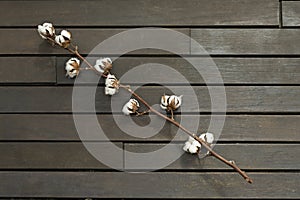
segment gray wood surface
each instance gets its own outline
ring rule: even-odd
[[[0,165],[0,169],[25,169],[29,170],[34,169],[111,169],[100,162],[89,153],[81,142],[77,143],[55,142],[56,143],[46,142],[39,143],[35,142],[31,143],[14,142],[16,143],[8,142],[0,143],[0,150],[4,153],[0,155],[1,161]],[[104,143],[96,143],[94,144],[99,145],[103,148],[108,144]],[[116,143],[114,144],[122,148],[122,143]],[[122,163],[122,160],[119,161]]]
[[[277,172],[264,172],[258,173],[256,172],[248,173],[256,183],[251,185],[242,181],[240,177],[236,173],[228,172],[173,172],[139,173],[97,172],[1,172],[0,175],[1,180],[0,185],[0,196],[5,197],[9,196],[14,197],[56,197],[60,198],[67,197],[72,198],[79,197],[84,198],[88,197],[133,198],[188,198],[207,198],[211,197],[218,198],[254,198],[258,196],[262,198],[300,198],[300,193],[298,185],[300,184],[300,174],[296,172],[289,172],[285,173]]]
[[[141,198],[180,199],[184,198],[207,199],[239,198],[272,199],[300,199],[299,179],[300,111],[300,44],[300,1],[270,0],[144,0],[92,0],[14,1],[2,0],[0,4],[0,107],[0,198],[56,199],[69,198]],[[37,25],[49,20],[55,25],[57,33],[63,29],[71,30],[74,42],[84,56],[93,53],[88,59],[94,62],[97,57],[110,57],[115,60],[112,72],[125,84],[130,84],[133,90],[146,83],[149,85],[138,88],[136,92],[152,105],[164,113],[158,106],[162,94],[183,94],[183,104],[175,114],[175,119],[188,129],[198,134],[208,131],[214,133],[218,139],[215,150],[229,160],[233,160],[254,179],[254,183],[250,185],[231,169],[213,157],[209,157],[199,160],[197,156],[184,153],[181,147],[188,136],[170,123],[165,123],[153,114],[140,117],[122,115],[121,110],[130,97],[124,90],[112,98],[104,95],[103,79],[98,80],[92,72],[82,72],[76,80],[81,94],[72,102],[74,80],[65,78],[64,62],[72,56],[65,50],[55,47],[42,40],[36,31]],[[132,164],[131,152],[142,155],[162,148],[172,140],[174,149],[169,156],[162,153],[154,157],[146,157],[146,162]],[[158,164],[154,158],[164,161],[177,153],[183,154],[158,171],[146,173],[127,173],[121,169],[141,171],[141,164],[150,169],[152,164]],[[219,107],[211,112],[212,104],[223,105],[221,85],[215,78],[218,74],[209,70],[215,63],[226,85],[227,117]],[[96,46],[109,38],[125,31],[146,26],[142,34],[128,35],[118,40],[114,38],[105,49],[91,52]],[[173,38],[170,31],[164,38],[150,27],[169,28],[184,34]],[[90,145],[110,162],[98,161],[84,145]],[[203,72],[200,76],[189,61],[200,65]],[[219,138],[217,128],[225,116],[225,122]],[[119,147],[117,156],[114,152],[110,141]],[[218,94],[211,99],[208,89]],[[191,38],[200,44],[207,52],[202,51]],[[146,66],[143,70],[137,72],[135,66]],[[79,113],[76,123],[71,112]],[[186,78],[186,82],[176,76],[176,72]],[[116,59],[120,50],[126,53]],[[99,86],[95,91],[91,91],[93,84]],[[173,50],[161,50],[167,46]],[[97,127],[98,123],[103,130],[104,134]],[[129,49],[135,45],[142,48]],[[211,55],[213,63],[207,59]],[[141,112],[146,108],[141,105]],[[95,107],[96,117],[92,112]]]
[[[12,57],[0,57],[0,83],[8,83],[6,84],[15,83],[41,83],[56,84],[56,78],[55,57],[16,57],[18,58]]]
[[[0,169],[77,169],[98,169],[111,169],[100,162],[87,151],[81,142],[58,142],[54,143],[50,142],[0,142],[1,157]],[[291,145],[289,144],[217,144],[214,148],[215,152],[220,152],[226,158],[236,161],[241,168],[249,170],[298,170],[300,167],[299,157],[300,149],[298,144]],[[230,168],[212,157],[200,159],[195,155],[187,154],[182,151],[183,155],[168,166],[163,169],[166,170],[222,170]],[[124,161],[126,170],[127,163],[132,162],[128,156],[130,152],[141,153],[154,152],[162,148],[167,144],[135,143],[124,143]],[[184,142],[176,144],[171,144],[180,152]],[[98,142],[94,144],[101,148],[105,148],[108,144]],[[254,152],[256,155],[255,159],[249,159]],[[122,148],[122,143],[116,143],[116,145]],[[157,156],[153,156],[153,160],[158,159]],[[115,155],[111,153],[111,160]],[[121,158],[120,165],[124,162]]]
[[[276,170],[298,170],[300,167],[298,156],[300,152],[299,145],[283,144],[217,144],[214,148],[215,152],[220,152],[226,158],[230,160],[234,160],[240,167],[246,170]],[[203,159],[199,159],[198,156],[184,153],[179,159],[172,163],[164,169],[170,169],[174,170],[185,169],[197,170],[216,169],[231,169],[227,166],[213,157],[207,157]],[[125,169],[130,166],[133,169],[139,169],[138,161],[133,161],[130,154],[131,152],[143,154],[144,153],[154,152],[165,147],[166,144],[137,143],[136,143],[131,143],[129,144],[125,144]],[[183,143],[181,144],[172,144],[179,150],[183,147]],[[248,159],[255,154],[255,159]],[[161,157],[167,157],[168,153],[166,153]],[[153,157],[154,161],[156,159],[154,155]],[[135,163],[131,164],[131,162]]]
[[[300,112],[300,91],[299,87],[295,86],[225,86],[227,102],[227,112]],[[55,113],[72,112],[72,97],[73,87],[0,87],[0,94],[2,97],[0,100],[0,112],[5,113],[19,113],[38,112]],[[177,95],[184,95],[183,100],[183,108],[182,113],[187,113],[192,112],[196,113],[201,112],[211,112],[211,99],[209,95],[207,87],[203,86],[196,86],[190,89],[186,86],[174,86],[166,88],[158,86],[141,87],[135,91],[146,99],[151,105],[159,103],[162,93],[171,94],[170,90],[175,91]],[[119,112],[130,96],[128,96],[126,91],[120,89],[119,98],[112,98],[105,96],[103,87],[98,87],[95,94],[95,108],[97,112],[112,113],[111,105],[113,105],[113,112]],[[78,96],[77,100],[78,104],[74,107],[73,112],[91,112],[95,109],[88,103],[88,98],[93,92],[92,87],[77,87]],[[220,104],[225,103],[219,99],[223,96],[219,93],[214,97]],[[211,91],[214,87],[216,91],[221,91],[219,86],[212,86]],[[218,112],[224,111],[218,107],[213,111]],[[192,94],[194,90],[195,95]],[[94,100],[90,100],[92,103]]]
[[[172,58],[166,57],[121,57],[113,62],[113,68],[111,72],[116,75],[116,77],[125,79],[125,83],[145,83],[144,76],[151,76],[149,79],[149,83],[155,83],[160,82],[166,84],[197,84],[212,83],[217,84],[220,82],[216,80],[207,80],[207,78],[217,77],[217,73],[213,71],[212,72],[207,71],[216,66],[225,84],[291,84],[300,83],[300,59],[296,58],[220,58],[211,58],[211,60],[207,58],[195,57]],[[60,84],[67,85],[71,84],[76,80],[65,78],[65,62],[71,57],[57,57],[57,83]],[[80,74],[80,79],[83,83],[87,83],[91,82],[91,76],[96,77],[97,75],[93,76],[93,71],[85,71]],[[148,69],[146,68],[157,69],[146,71],[147,75],[136,71],[138,68]],[[183,75],[186,80],[176,79],[171,77],[177,77],[177,73]],[[199,65],[202,67],[194,66],[189,62],[191,59],[193,63],[201,64]],[[95,64],[95,58],[89,57],[92,64]],[[165,67],[165,71],[169,73],[162,73],[161,67]],[[128,74],[128,79],[123,75]],[[201,76],[197,70],[198,68],[201,74]],[[151,71],[152,75],[148,75]]]
[[[283,26],[300,26],[300,2],[298,1],[283,1],[282,4],[282,12],[283,22]]]
[[[0,29],[0,41],[1,45],[0,50],[0,54],[10,55],[19,54],[28,54],[39,55],[43,54],[56,55],[69,54],[69,52],[59,47],[54,48],[47,42],[42,39],[39,35],[36,28],[22,28],[18,29],[9,28],[5,29]],[[109,38],[124,31],[128,31],[130,29],[122,29],[118,28],[114,29],[106,28],[95,28],[82,29],[70,28],[66,30],[71,31],[73,43],[79,47],[80,53],[89,54],[98,45]],[[152,41],[160,40],[162,41],[155,44],[160,44],[164,47],[163,41],[168,40],[169,31],[162,39],[160,32],[156,34],[152,34],[149,29],[154,30],[149,27],[147,30],[143,30],[136,34],[130,34],[128,33],[123,37],[119,37],[118,43],[116,39],[111,39],[109,44],[114,44],[104,49],[99,50],[95,50],[91,53],[99,55],[110,54],[115,54],[120,51],[121,48],[129,51],[128,48],[131,47],[133,42],[140,41],[143,48]],[[183,38],[174,43],[173,40],[168,42],[174,51],[176,51],[181,54],[190,54],[190,42],[189,37],[190,30],[186,28],[179,28],[177,29],[171,29],[187,35]],[[162,54],[167,55],[172,53],[157,49],[148,49],[144,48],[144,49],[129,52],[129,54],[157,54],[161,55]],[[131,35],[132,41],[126,45],[124,44],[124,37]],[[58,29],[56,34],[59,34],[60,29]]]
[[[48,20],[60,26],[179,26],[216,25],[278,25],[278,3],[273,0],[257,0],[253,1],[241,0],[237,1],[231,0],[226,1],[218,0],[185,1],[175,0],[152,1],[148,0],[144,1],[133,0],[125,1],[112,1],[106,0],[98,1],[94,0],[90,1],[77,1],[75,2],[68,0],[62,1],[0,1],[0,7],[4,10],[8,10],[11,12],[2,12],[0,15],[0,26],[35,26],[40,23]],[[35,14],[33,18],[32,13]]]
[[[299,55],[300,51],[299,43],[300,41],[300,30],[296,29],[191,29],[191,37],[203,47],[209,54],[224,55],[237,55],[235,54],[244,55]],[[204,54],[196,43],[192,43],[191,52],[193,54]]]
[[[192,54],[196,54],[239,55],[300,55],[300,47],[297,45],[300,41],[299,30],[295,29],[191,29],[191,37],[197,41],[207,52],[200,51],[196,44],[192,42]],[[39,38],[36,29],[19,29],[16,31],[13,29],[0,29],[0,41],[2,44],[0,50],[0,54],[10,55],[13,54],[54,54],[52,55],[68,54],[68,52],[62,49],[53,48],[46,42]],[[69,29],[73,34],[74,42],[79,46],[81,53],[87,54],[100,43],[106,39],[116,34],[129,29]],[[189,54],[190,42],[188,38],[173,43],[180,54]],[[129,54],[169,54],[171,53],[160,50],[149,50],[145,49],[132,52]],[[120,46],[115,46],[111,49],[106,49],[95,53],[102,55],[108,54],[112,54],[122,47],[125,48],[121,43]],[[189,29],[175,29],[178,30],[189,35]],[[148,34],[150,39],[141,38],[145,41],[152,40],[155,35]]]
[[[271,142],[300,142],[299,126],[300,119],[299,115],[227,115],[225,122],[224,127],[218,141],[241,141],[245,142],[249,141],[256,142],[260,141]],[[80,141],[73,119],[72,115],[61,114],[57,115],[37,114],[0,114],[0,141],[7,141]],[[159,141],[163,142],[170,141],[177,133],[178,129],[170,124],[166,124],[162,129],[159,129],[157,134],[148,138],[137,137],[131,136],[129,130],[134,129],[139,126],[144,126],[148,124],[150,120],[148,116],[134,117],[132,118],[136,124],[130,124],[124,123],[122,127],[118,126],[111,115],[97,115],[98,121],[103,130],[111,141]],[[201,115],[197,133],[207,131],[210,123],[210,115]],[[175,119],[179,121],[182,117],[186,118],[186,127],[193,127],[195,120],[199,117],[196,115],[185,115],[183,116],[176,116]],[[187,139],[186,133],[179,133],[175,140],[178,141],[183,141]],[[86,115],[87,119],[83,121],[86,127],[93,127],[93,123],[89,119],[90,115]],[[113,115],[117,119],[123,119],[124,115]],[[126,128],[123,130],[120,128]]]

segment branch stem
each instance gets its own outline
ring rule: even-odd
[[[170,118],[159,112],[152,107],[141,97],[133,91],[126,85],[124,85],[120,84],[119,87],[127,91],[144,104],[149,110],[149,112],[152,112],[166,120],[173,124],[192,137],[199,142],[209,151],[211,155],[223,162],[227,165],[231,167],[235,170],[249,183],[253,183],[253,180],[232,161],[229,161],[214,151],[212,149],[205,141],[201,139],[195,134],[188,130],[176,121],[174,119]],[[71,53],[76,55],[77,56],[84,62],[97,74],[105,78],[108,77],[102,73],[98,72],[78,51],[78,47],[72,44],[71,46],[75,49],[68,48],[70,47],[64,48],[67,50]],[[52,38],[48,38],[49,41],[61,47],[60,45],[55,42]],[[173,117],[173,112],[172,115]]]
[[[226,164],[234,169],[249,183],[253,183],[253,180],[243,171],[234,163],[236,162],[229,161],[211,149],[211,148],[205,141],[201,139],[195,134],[191,132],[176,121],[164,115],[156,110],[147,103],[144,99],[134,92],[129,88],[124,86],[125,85],[120,85],[120,88],[122,88],[128,91],[129,92],[136,98],[140,101],[152,112],[168,121],[176,126],[192,137],[203,145],[210,153],[210,154]]]

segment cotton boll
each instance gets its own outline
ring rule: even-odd
[[[72,70],[68,72],[67,71],[66,76],[67,76],[71,78],[75,78],[78,74],[78,71],[76,70]]]
[[[111,95],[111,96],[115,94],[117,91],[115,88],[105,87],[105,95]]]
[[[110,58],[101,58],[97,60],[96,61],[96,65],[95,63],[94,67],[97,71],[106,75],[106,74],[110,74],[109,73],[112,68],[112,62]]]
[[[66,76],[71,77],[69,78],[73,78],[76,77],[79,73],[80,64],[80,60],[76,58],[73,58],[69,59],[66,63],[65,68],[66,72]]]
[[[70,31],[62,30],[60,35],[55,36],[55,42],[59,45],[65,48],[66,48],[70,45],[71,39],[71,33],[69,32]]]
[[[192,145],[197,147],[200,148],[201,148],[201,144],[197,141],[196,140],[192,142]]]
[[[181,106],[182,102],[182,94],[181,96],[171,95],[172,96],[167,95],[163,95],[161,98],[161,102],[160,107],[165,110],[169,111],[178,109]]]
[[[161,104],[160,105],[162,109],[166,110],[168,105],[168,101],[166,100],[168,100],[170,96],[166,95],[163,95],[161,98]]]
[[[38,32],[40,36],[44,39],[50,38],[54,38],[53,37],[55,34],[55,30],[52,24],[47,22],[43,23],[42,25],[38,25]]]
[[[71,38],[71,32],[70,32],[66,30],[62,30],[60,35],[62,35],[63,36],[65,40],[69,40],[70,42]]]
[[[182,100],[182,96],[183,95],[179,96],[172,95],[169,100],[168,104],[173,108],[171,109],[175,109],[174,110],[179,108],[181,106]]]
[[[77,58],[70,58],[66,63],[67,65],[71,65],[75,67],[76,67],[80,65],[80,60]]]
[[[119,82],[114,75],[108,74],[105,82],[106,87],[105,88],[105,94],[108,95],[113,95],[118,91],[119,87]]]
[[[138,101],[134,99],[130,99],[129,102],[126,103],[123,107],[122,112],[126,115],[128,115],[136,113],[139,107],[139,105]]]
[[[189,153],[193,153],[191,154],[197,153],[201,151],[201,146],[200,142],[199,142],[192,137],[190,135],[187,142],[186,140],[184,147],[183,146],[183,150]]]
[[[189,147],[190,149],[191,143],[189,142],[185,142],[185,146],[184,144],[183,149],[185,152],[189,152]]]
[[[59,35],[55,36],[55,41],[58,45],[63,46],[63,44],[65,41],[62,35]]]
[[[209,144],[212,144],[214,140],[214,135],[211,133],[204,133],[202,134],[198,137],[205,141]]]
[[[116,77],[114,75],[108,74],[106,79],[105,84],[107,86],[113,86],[116,81],[117,81]]]
[[[188,150],[190,150],[188,151],[192,154],[194,154],[198,152],[198,147],[193,145],[191,145]]]
[[[195,141],[195,139],[193,137],[189,136],[188,141],[189,142],[191,143]]]

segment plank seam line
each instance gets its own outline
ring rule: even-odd
[[[229,111],[225,113],[223,112],[185,112],[177,113],[179,112],[174,112],[174,116],[187,115],[283,115],[287,116],[291,115],[300,115],[300,111],[282,111],[274,112],[274,111],[248,112],[243,111],[239,112],[231,112]],[[100,112],[77,112],[67,111],[63,112],[55,111],[57,112],[41,111],[36,111],[38,112],[30,111],[8,112],[9,111],[3,112],[0,111],[0,115],[13,115],[20,114],[29,115],[33,114],[44,115],[65,115],[70,114],[70,115],[74,114],[83,115],[95,114],[100,115],[112,115],[112,114],[117,115],[121,115],[124,113],[120,112],[114,112],[114,113],[106,111]]]
[[[110,25],[112,26],[107,25],[103,26],[99,25],[56,25],[54,26],[58,29],[82,29],[80,30],[87,29],[93,30],[98,29],[124,29],[145,28],[159,28],[180,29],[186,29],[191,28],[206,29],[210,28],[217,29],[228,29],[226,28],[235,29],[274,29],[278,28],[278,24],[270,25],[265,24],[259,25],[194,25],[190,24],[186,25],[169,25],[163,24],[161,25]],[[9,29],[37,29],[37,24],[36,26],[32,25],[15,25],[17,26],[9,25],[0,25],[0,29],[4,29],[2,30]]]
[[[282,5],[282,0],[279,0],[279,28],[282,28],[283,26],[283,16],[282,18],[283,13],[281,12],[283,12]]]

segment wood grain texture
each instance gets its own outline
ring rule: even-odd
[[[61,114],[57,115],[37,114],[0,114],[0,141],[80,141],[73,119],[72,115]],[[290,142],[300,142],[300,135],[298,134],[300,118],[300,115],[227,115],[225,121],[224,127],[218,141],[243,141]],[[145,127],[150,121],[149,116],[135,117],[131,117],[136,124],[123,123],[121,127],[115,122],[114,117],[118,120],[125,118],[125,116],[121,115],[97,115],[98,122],[104,132],[111,141],[144,141],[142,142],[158,141],[165,142],[173,139],[176,141],[185,141],[188,136],[184,133],[178,132],[177,128],[168,123],[161,128],[156,129],[152,127]],[[175,116],[175,119],[182,122],[182,118],[186,118],[184,126],[189,129],[193,128],[199,115],[182,115],[180,116]],[[210,122],[210,115],[201,115],[198,129],[198,133],[206,131],[215,132],[215,130],[208,129]],[[82,121],[85,127],[90,127],[90,134],[93,135],[91,130],[94,125],[90,119],[90,115],[84,115]],[[133,136],[132,131],[138,127],[144,127],[146,133],[149,133],[149,137],[142,137],[142,134]],[[150,133],[158,133],[150,137]],[[90,138],[91,142],[96,139]],[[176,138],[173,137],[177,134]]]
[[[300,82],[300,59],[296,58],[212,58],[212,60],[205,58],[191,58],[187,58],[149,57],[121,57],[113,62],[113,68],[111,72],[124,81],[129,84],[141,84],[146,82],[145,77],[149,77],[149,83],[176,84],[203,84],[207,82],[216,84],[220,82],[213,80],[213,77],[217,77],[218,73],[212,70],[216,66],[225,84],[294,84]],[[69,58],[67,57],[57,57],[57,84],[68,85],[72,84],[76,80],[65,78],[65,63]],[[93,71],[85,71],[80,74],[80,79],[82,83],[90,83],[96,75],[92,75]],[[189,60],[202,66],[202,67],[193,66],[189,61]],[[94,64],[97,58],[89,57],[92,64]],[[180,79],[177,73],[179,73],[184,76],[185,80]],[[201,76],[197,70],[198,68],[201,74]],[[165,71],[161,69],[165,67]]]
[[[216,25],[278,25],[278,2],[271,0],[257,0],[253,1],[241,0],[237,1],[229,0],[225,2],[221,0],[205,0],[197,1],[195,0],[183,2],[179,0],[152,1],[148,0],[142,2],[137,0],[117,1],[112,1],[106,0],[98,1],[94,0],[90,1],[76,1],[76,2],[65,0],[63,1],[6,1],[1,1],[0,7],[11,12],[0,13],[0,26],[34,26],[47,20],[61,26],[179,26]],[[33,12],[36,17],[31,17]],[[99,11],[104,14],[98,15]],[[49,15],[49,11],[54,14]]]
[[[300,2],[294,1],[283,1],[282,4],[282,10],[283,26],[300,26]]]
[[[18,58],[12,57],[0,57],[0,83],[10,84],[11,83],[47,83],[56,84],[56,78],[55,57],[16,57]]]
[[[265,170],[277,169],[282,170],[298,170],[300,167],[299,156],[300,150],[299,145],[287,144],[217,144],[214,148],[215,151],[219,153],[227,159],[236,161],[238,166],[246,170],[252,170],[256,169]],[[167,144],[136,143],[125,144],[124,146],[125,152],[124,158],[125,164],[125,169],[152,169],[146,166],[153,166],[153,160],[166,159],[171,155],[170,151],[166,151],[163,153],[155,154],[155,151],[162,150]],[[213,157],[208,157],[200,159],[194,154],[183,153],[183,155],[173,163],[169,163],[164,169],[181,170],[188,170],[225,169],[231,169]],[[184,143],[178,144],[172,143],[173,148],[177,150],[179,155],[181,154]],[[147,157],[151,157],[152,154],[154,159],[148,161],[143,157],[142,153],[148,153]],[[132,156],[131,152],[137,153],[137,157]],[[154,164],[154,166],[159,166],[159,164]]]
[[[196,45],[192,42],[192,54],[199,54],[236,55],[278,55],[299,55],[300,51],[298,44],[300,41],[299,30],[295,29],[191,29],[191,37],[196,40],[207,52],[200,51]],[[54,48],[46,42],[39,38],[36,30],[32,29],[18,29],[18,32],[14,29],[0,29],[0,41],[2,44],[0,50],[0,54],[51,54],[55,55],[68,54],[68,52],[62,49]],[[74,41],[79,47],[81,53],[87,54],[100,43],[106,39],[116,34],[126,30],[127,29],[69,29],[73,34]],[[181,39],[176,43],[170,38],[157,38],[158,35],[152,34],[148,30],[138,37],[133,37],[140,42],[148,42],[160,39],[165,42],[167,40],[175,46],[173,47],[179,54],[189,54],[190,50],[190,42],[188,37]],[[122,42],[112,48],[94,52],[101,55],[112,54],[126,48]],[[143,49],[130,52],[128,54],[169,54],[171,53],[160,50]],[[188,35],[189,35],[189,29],[175,29]]]
[[[110,167],[103,164],[91,155],[81,142],[58,142],[54,143],[50,142],[1,142],[0,145],[1,152],[0,157],[1,158],[0,169],[51,169],[110,169]],[[220,153],[226,158],[235,160],[240,167],[246,170],[252,170],[256,169],[265,170],[299,170],[300,166],[299,157],[300,149],[298,144],[217,144],[214,148],[215,151]],[[132,158],[129,152],[136,152],[139,159],[143,158],[142,153],[149,153],[153,159],[148,162],[159,159],[163,159],[167,160],[167,151],[158,155],[154,151],[164,148],[165,144],[137,143],[130,143],[124,145],[125,152],[120,155],[116,155],[112,151],[110,154],[111,160],[116,157],[120,157],[120,166],[122,166],[124,161],[126,170],[139,169],[148,170],[146,161],[141,164],[146,168],[141,168],[140,160],[135,160],[132,165]],[[171,144],[182,156],[173,162],[168,166],[164,167],[165,170],[219,170],[230,169],[229,167],[218,161],[214,157],[209,157],[200,159],[195,155],[184,153],[182,149],[183,143],[178,144]],[[97,147],[103,149],[108,147],[108,143],[94,143]],[[118,147],[122,148],[122,143],[115,143]],[[256,154],[255,159],[249,159],[254,153]],[[101,151],[101,155],[106,152]]]
[[[125,198],[123,197],[132,198],[196,198],[258,198],[300,198],[300,191],[298,186],[300,183],[300,174],[296,172],[294,173],[249,173],[255,184],[249,185],[248,183],[241,181],[241,177],[235,173],[213,172],[210,173],[206,172],[201,173],[185,172],[145,173],[129,173],[107,172],[1,172],[0,193],[1,197],[53,197],[61,198],[65,197],[74,198],[84,198],[88,197],[93,198]]]
[[[109,169],[111,168],[100,162],[89,153],[82,143],[67,143],[63,142],[49,143],[44,142],[40,143],[35,142],[31,143],[30,142],[26,143],[18,142],[14,143],[10,142],[0,143],[0,148],[2,153],[4,153],[0,155],[1,160],[0,169],[25,169],[29,170],[34,169]],[[93,143],[101,149],[106,149],[109,151],[107,147],[109,143],[101,143]],[[120,157],[120,167],[122,168],[123,163],[122,156],[116,154],[111,156],[112,161],[115,158]],[[114,143],[120,148],[122,148],[122,143]],[[103,151],[100,153],[104,154],[107,153]]]
[[[130,30],[131,29],[108,29],[104,28],[88,29],[78,29],[70,28],[69,30],[72,34],[73,43],[79,47],[80,53],[85,54],[93,53],[98,55],[113,54],[122,54],[120,53],[115,53],[122,51],[120,50],[129,51],[129,54],[170,54],[169,52],[157,49],[160,47],[155,49],[145,48],[154,43],[161,46],[161,48],[168,45],[162,43],[162,41],[167,42],[172,45],[172,50],[181,54],[190,54],[190,48],[189,29],[185,28],[173,29],[176,37],[182,33],[186,35],[178,39],[176,43],[174,43],[174,38],[167,37],[170,32],[165,32],[164,36],[161,35],[161,29],[148,28],[134,33],[130,33],[126,32],[122,37],[120,35],[117,40],[115,36],[109,43],[105,42],[106,46],[102,48],[94,50],[95,47],[107,39],[122,32]],[[17,54],[33,54],[31,55],[48,54],[53,55],[70,54],[69,52],[59,47],[54,48],[47,42],[42,39],[35,28],[28,29],[18,29],[8,28],[6,29],[0,29],[0,43],[2,44],[0,48],[0,54],[10,55]],[[130,51],[133,43],[141,44],[136,49],[144,48],[140,50]],[[57,33],[58,35],[62,29],[58,29]],[[154,42],[159,41],[161,42]]]
[[[191,29],[191,37],[203,47],[209,54],[224,55],[237,55],[235,54],[244,55],[299,55],[300,51],[299,45],[297,45],[300,41],[300,30],[296,29]],[[199,48],[196,43],[192,43],[192,54],[204,54],[205,52]]]
[[[130,97],[126,91],[120,90],[119,95],[112,98],[104,95],[104,87],[98,87],[95,94],[93,87],[77,87],[74,99],[74,108],[72,111],[72,97],[73,87],[3,87],[0,87],[0,94],[2,97],[0,100],[0,112],[5,113],[11,113],[46,112],[52,113],[77,112],[93,112],[93,110],[104,113],[119,112]],[[300,107],[299,99],[300,97],[300,88],[296,86],[228,86],[225,87],[227,102],[227,112],[300,112]],[[159,103],[162,93],[171,94],[171,90],[178,95],[181,94],[183,95],[182,113],[188,113],[211,112],[211,99],[206,86],[196,86],[191,88],[184,86],[171,86],[167,88],[156,86],[150,86],[148,87],[141,87],[135,91],[148,101],[151,105]],[[222,91],[220,86],[213,86],[209,89],[219,93],[213,97],[221,104],[225,102],[220,100],[222,96]],[[216,107],[213,112],[223,112],[222,107]],[[95,102],[95,108],[92,103],[92,102]],[[95,101],[93,96],[91,94],[95,95]]]

